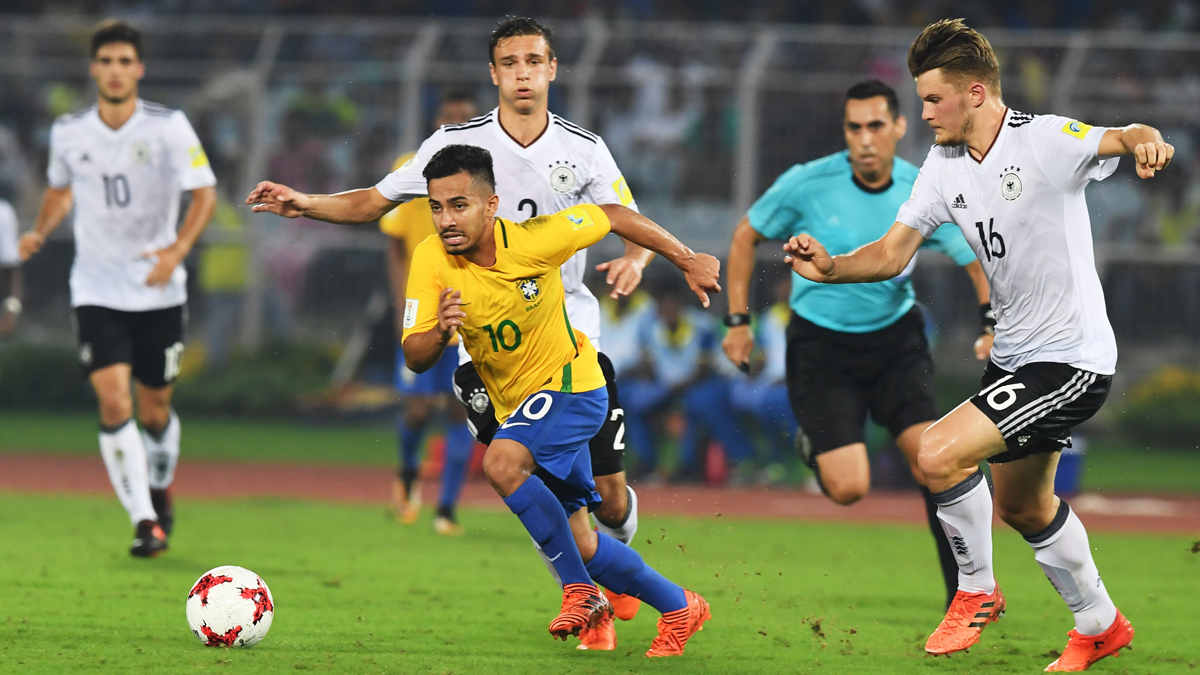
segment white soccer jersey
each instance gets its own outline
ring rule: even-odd
[[[96,305],[123,311],[146,311],[180,305],[186,301],[186,273],[181,263],[167,285],[150,288],[145,282],[156,261],[144,255],[169,246],[176,241],[181,191],[216,185],[215,177],[195,132],[182,112],[138,99],[135,113],[118,129],[112,129],[100,119],[97,106],[76,114],[58,117],[51,130],[48,181],[55,189],[71,188],[74,202],[75,257],[70,276],[72,306]]]
[[[0,268],[20,266],[21,262],[19,255],[19,227],[15,211],[8,201],[0,198]]]
[[[518,222],[540,215],[550,214],[580,204],[621,204],[636,210],[637,206],[622,175],[603,140],[598,136],[551,113],[545,133],[528,147],[521,147],[500,125],[498,109],[462,124],[444,126],[428,138],[409,162],[387,176],[376,185],[381,194],[394,202],[427,196],[427,183],[421,172],[435,153],[449,144],[465,144],[486,148],[491,154],[499,199],[498,217]],[[598,301],[583,282],[587,261],[586,250],[581,250],[561,267],[568,316],[573,327],[588,336],[599,350],[600,314]],[[468,360],[460,344],[460,362]]]
[[[1104,295],[1095,266],[1091,230],[1084,190],[1089,181],[1106,179],[1117,168],[1117,158],[1101,159],[1097,150],[1106,128],[1093,127],[1060,116],[1036,116],[1007,110],[996,140],[980,162],[971,157],[965,144],[931,148],[908,201],[900,208],[897,220],[929,237],[942,222],[957,223],[983,266],[991,287],[991,302],[998,320],[991,360],[1009,372],[1031,362],[1058,362],[1107,376],[1115,372],[1117,353],[1115,338],[1106,314]]]

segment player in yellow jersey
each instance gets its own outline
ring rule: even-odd
[[[565,586],[561,613],[550,624],[551,635],[564,639],[611,617],[613,609],[591,580],[617,593],[632,595],[664,613],[647,656],[681,655],[687,641],[711,615],[704,598],[673,583],[645,564],[637,551],[591,527],[587,511],[600,502],[592,475],[588,443],[607,418],[608,394],[595,350],[586,336],[570,327],[559,268],[568,258],[611,232],[662,255],[682,270],[689,284],[707,307],[707,292],[718,292],[719,261],[708,255],[696,254],[646,217],[621,205],[583,205],[518,223],[494,217],[499,204],[490,152],[474,146],[448,145],[433,156],[424,170],[437,236],[424,240],[414,253],[405,304],[403,348],[408,367],[420,373],[434,366],[452,339],[459,334],[483,379],[501,425],[484,456],[484,470],[490,483],[550,560]]]
[[[421,445],[438,407],[446,413],[446,429],[442,478],[434,529],[438,534],[457,535],[462,532],[454,510],[467,472],[467,467],[475,441],[462,406],[451,403],[454,371],[458,364],[456,350],[449,349],[434,368],[419,375],[405,367],[402,350],[397,346],[395,384],[403,396],[404,411],[397,423],[399,466],[392,490],[391,507],[398,520],[405,524],[414,524],[420,514],[420,490],[417,481]],[[396,311],[398,341],[401,334],[401,311],[412,253],[421,241],[435,232],[427,198],[419,198],[401,204],[380,218],[380,230],[390,238],[387,254],[388,273]],[[443,97],[434,121],[435,129],[447,124],[463,123],[475,116],[477,112],[472,93],[452,92]],[[410,152],[397,158],[393,171],[404,164],[415,154]]]

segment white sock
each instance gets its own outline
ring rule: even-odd
[[[932,494],[932,498],[938,505],[938,514],[951,545],[959,570],[959,589],[970,592],[993,593],[996,587],[992,564],[992,535],[991,531],[993,508],[990,491],[981,471],[976,471],[972,476],[948,490]]]
[[[560,589],[563,585],[560,575],[551,561],[540,546],[534,540],[533,544],[543,562]]]
[[[147,457],[149,469],[149,485],[152,490],[164,490],[172,484],[180,452],[180,443],[181,429],[178,417],[174,410],[171,410],[167,424],[157,439],[145,430],[142,430],[142,437]]]
[[[628,510],[625,522],[616,527],[610,527],[606,525],[593,515],[593,520],[598,531],[608,535],[627,545],[631,545],[636,534],[638,522],[638,502],[636,493],[631,486],[626,485],[628,497]]]
[[[1025,538],[1035,550],[1035,558],[1052,584],[1074,614],[1076,631],[1084,635],[1097,635],[1108,629],[1115,620],[1117,611],[1107,592],[1093,560],[1086,529],[1064,500],[1053,522],[1045,530]]]
[[[132,523],[136,525],[143,520],[157,520],[157,515],[150,500],[146,452],[137,425],[130,420],[112,432],[100,431],[99,442],[102,456],[112,484],[121,503],[128,513]]]

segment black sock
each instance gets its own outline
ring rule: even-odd
[[[436,512],[437,516],[445,518],[456,524],[455,509],[453,506],[445,506],[439,505]]]
[[[399,477],[403,483],[406,493],[410,495],[412,494],[412,486],[418,474],[418,467],[401,467],[398,473]]]
[[[937,515],[937,504],[933,501],[931,493],[926,487],[920,487],[923,496],[929,527],[935,541],[946,592],[946,607],[948,608],[958,590],[958,566],[943,526]]]

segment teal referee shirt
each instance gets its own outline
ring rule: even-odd
[[[919,168],[898,157],[894,159],[891,183],[873,190],[858,182],[853,175],[847,150],[789,168],[748,211],[750,225],[766,238],[782,241],[805,232],[820,241],[832,256],[848,253],[883,236],[895,222],[899,207],[909,199]],[[856,284],[823,284],[792,274],[791,308],[799,316],[827,329],[851,333],[866,333],[887,327],[907,313],[916,302],[910,276],[913,266],[911,262],[901,275],[888,281]],[[958,227],[941,227],[923,244],[949,256],[960,267],[976,259]]]

